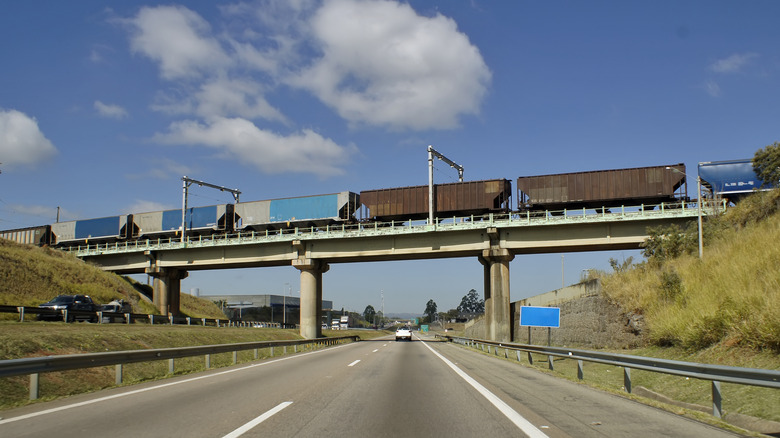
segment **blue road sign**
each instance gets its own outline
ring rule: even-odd
[[[560,308],[547,307],[521,306],[520,317],[520,326],[547,327],[560,327]]]

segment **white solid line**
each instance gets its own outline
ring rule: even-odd
[[[467,374],[450,361],[434,350],[423,341],[422,342],[426,347],[443,361],[462,378],[473,387],[497,408],[524,433],[531,438],[547,438],[548,436],[528,421],[498,397]]]
[[[359,360],[355,360],[355,361],[349,364],[348,367],[352,367],[361,361]]]
[[[345,344],[320,350],[294,355],[247,366],[224,371],[211,374],[163,384],[146,388],[131,391],[72,404],[19,416],[0,420],[0,425],[61,411],[122,397],[136,394],[180,384],[222,375],[283,361],[320,353],[356,344],[352,344]]]
[[[258,425],[267,419],[279,412],[293,403],[294,402],[283,402],[265,413],[228,434],[222,438],[237,438]]]

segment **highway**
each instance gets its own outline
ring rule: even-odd
[[[490,437],[521,436],[542,437],[728,437],[737,435],[616,396],[547,375],[514,363],[427,338],[422,342],[416,333],[414,342],[398,342],[389,337],[298,354],[163,380],[76,396],[0,412],[0,437],[78,437],[99,435],[117,437],[338,437]]]

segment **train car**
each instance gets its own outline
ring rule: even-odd
[[[624,205],[652,205],[678,202],[687,198],[687,189],[684,163],[674,165],[619,169],[520,177],[517,180],[518,202],[518,210],[523,211],[557,210],[586,208],[617,207]],[[681,191],[685,184],[685,192]]]
[[[259,201],[243,202],[235,205],[235,229],[242,231],[257,231],[290,227],[323,226],[336,223],[349,222],[353,220],[353,215],[360,206],[360,196],[355,193],[346,191],[339,193]]]
[[[434,185],[434,216],[441,217],[480,215],[498,212],[509,212],[511,208],[511,196],[512,192],[511,181],[504,179],[487,180],[439,184]],[[382,221],[401,220],[414,220],[427,218],[429,213],[429,189],[428,185],[361,191],[360,196],[361,201],[368,211],[366,219]]]
[[[757,190],[769,190],[773,187],[766,187],[762,185],[762,182],[756,174],[751,159],[736,160],[711,162],[702,162],[698,164],[698,173],[703,186],[710,191],[713,196],[719,198],[725,198],[730,201],[737,202],[743,197]]]
[[[51,243],[51,227],[48,225],[42,225],[44,226],[30,227],[10,230],[0,231],[0,237],[9,240],[22,244],[27,244],[41,246],[46,245]]]
[[[55,223],[51,225],[52,243],[58,245],[82,243],[95,243],[112,242],[127,239],[129,231],[128,224],[132,225],[132,215],[123,215],[121,216],[115,216]]]
[[[228,231],[232,231],[233,204],[222,204],[202,207],[191,207],[186,210],[186,223],[188,236],[206,235]],[[133,221],[134,227],[133,236],[142,239],[179,236],[182,224],[182,209],[170,210],[133,214]]]

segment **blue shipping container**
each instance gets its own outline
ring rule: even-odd
[[[705,184],[710,186],[715,194],[720,195],[747,193],[751,192],[755,189],[762,188],[762,183],[755,173],[751,159],[745,159],[739,160],[712,162],[705,162],[699,163],[698,168],[699,176]]]
[[[271,200],[270,208],[270,221],[274,222],[297,221],[309,219],[338,218],[339,214],[338,194],[325,195]]]
[[[217,216],[217,206],[207,206],[205,207],[198,207],[188,208],[186,214],[186,221],[188,230],[208,227],[212,228],[216,227],[218,219]],[[181,229],[182,217],[181,210],[168,210],[163,212],[162,219],[162,231],[172,231]]]
[[[118,236],[120,231],[120,219],[119,215],[114,217],[110,217],[94,219],[82,220],[76,221],[75,228],[75,239],[81,239],[96,238],[103,237]]]

